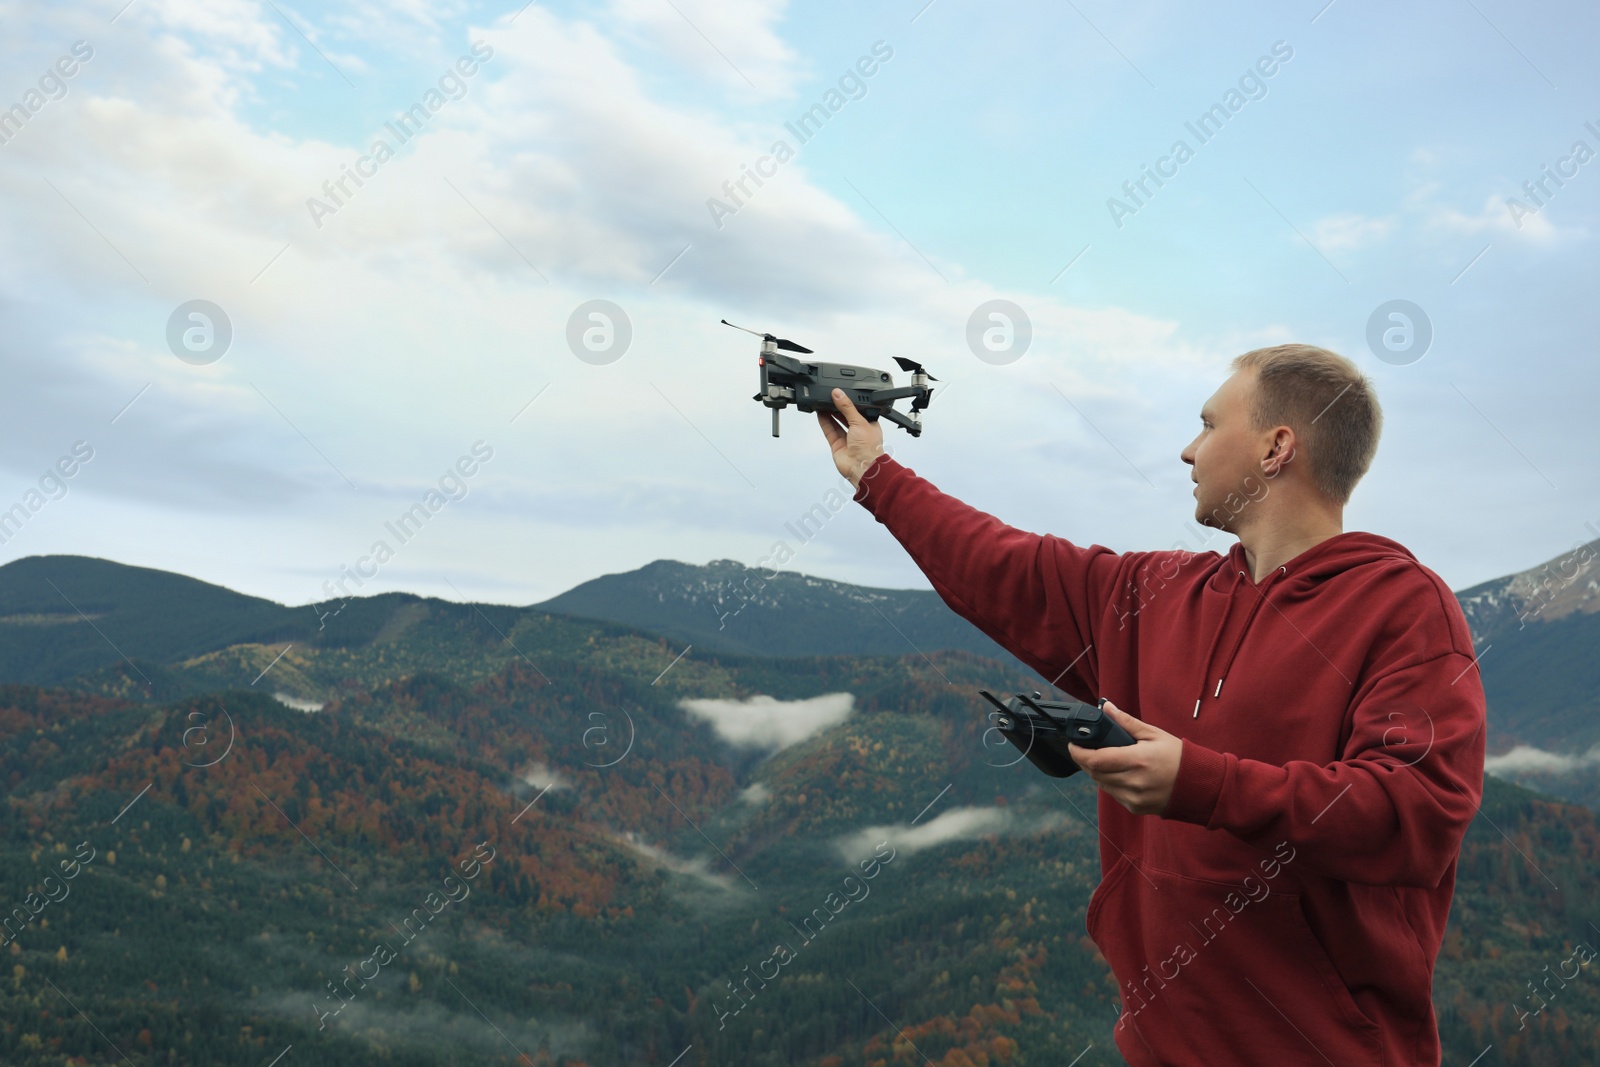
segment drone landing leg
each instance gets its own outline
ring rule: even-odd
[[[772,410],[772,436],[776,438],[779,437],[779,422],[780,408],[774,407]]]

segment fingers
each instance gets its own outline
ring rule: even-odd
[[[1069,753],[1079,765],[1081,770],[1093,780],[1098,788],[1131,812],[1138,814],[1139,788],[1134,779],[1125,778],[1124,774],[1129,768],[1117,767],[1107,762],[1105,758],[1110,750],[1098,750],[1088,749],[1069,743]]]
[[[840,442],[844,440],[846,436],[845,431],[840,428],[836,420],[827,412],[819,410],[815,413],[823,432],[829,443],[836,448]]]
[[[1096,749],[1087,748],[1068,742],[1069,754],[1078,765],[1098,780],[1101,776],[1114,776],[1140,769],[1144,764],[1143,758],[1134,756],[1131,748],[1127,746]]]
[[[834,388],[831,398],[848,423],[852,427],[859,425],[866,426],[866,419],[860,413],[842,389]]]
[[[1108,699],[1103,703],[1103,709],[1110,715],[1114,722],[1121,726],[1136,740],[1159,737],[1163,733],[1159,729],[1128,713],[1119,708]]]

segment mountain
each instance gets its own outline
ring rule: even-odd
[[[1533,568],[1487,582],[1456,594],[1480,646],[1516,623],[1520,629],[1527,621],[1549,623],[1576,615],[1600,612],[1600,569],[1592,566],[1600,554],[1600,539],[1576,547]]]
[[[661,559],[634,571],[595,578],[533,607],[546,611],[603,620],[667,635],[709,650],[768,656],[786,656],[903,654],[920,650],[961,649],[993,659],[1018,663],[1011,654],[949,608],[933,590],[901,590],[859,586],[788,571],[765,572],[728,559],[699,566]]]
[[[1600,657],[1594,654],[1600,643],[1600,548],[1599,540],[1575,548],[1537,567],[1473,587],[1456,594],[1473,627],[1485,688],[1501,739],[1575,755],[1600,743]]]
[[[313,678],[300,670],[309,653],[371,661],[365,680],[398,677],[456,644],[463,629],[503,635],[528,619],[579,618],[613,623],[612,627],[666,636],[705,652],[781,657],[920,654],[961,649],[1033,676],[1027,667],[953,612],[932,591],[868,589],[785,571],[765,580],[760,572],[727,560],[701,567],[663,560],[626,575],[604,576],[532,607],[462,604],[398,592],[291,608],[169,572],[74,556],[35,556],[0,566],[0,682],[74,685],[109,694],[169,699],[226,685],[250,685],[285,646],[293,650],[272,673],[276,687],[301,700],[328,698],[339,680],[325,671]],[[379,657],[377,651],[398,643],[408,650],[399,659]]]
[[[0,566],[0,679],[45,683],[63,680],[125,655],[162,662],[183,659],[200,652],[247,641],[272,641],[292,630],[291,613],[280,605],[176,574],[92,558],[72,556],[34,556]]]
[[[57,681],[122,658],[172,663],[243,643],[312,642],[322,647],[359,645],[373,639],[398,616],[429,599],[396,592],[291,608],[177,574],[85,556],[31,556],[0,566],[0,678],[32,682]],[[1011,655],[953,611],[932,591],[864,587],[789,571],[767,573],[727,559],[700,566],[661,559],[635,571],[598,577],[544,602],[513,610],[602,620],[679,639],[709,651],[782,657],[852,654],[872,655],[955,649],[1013,662]]]
[[[0,681],[48,684],[72,679],[97,668],[144,665],[171,666],[229,647],[295,642],[329,648],[358,646],[370,642],[386,624],[422,599],[408,594],[387,594],[339,603],[292,608],[174,573],[88,557],[55,555],[28,557],[0,566]]]
[[[1600,654],[1600,539],[1575,547],[1536,567],[1464,590],[1457,595],[1471,624],[1489,709],[1489,771],[1544,793],[1600,810]]]
[[[850,655],[921,655],[955,649],[996,661],[1041,683],[1026,666],[945,605],[934,591],[863,587],[788,571],[764,572],[727,559],[700,566],[662,559],[634,571],[597,577],[539,604],[523,607],[463,604],[396,593],[291,608],[175,574],[82,557],[32,556],[0,567],[0,682],[76,685],[104,693],[171,699],[225,685],[249,685],[287,648],[287,657],[273,669],[276,687],[302,700],[327,700],[338,680],[325,671],[314,677],[299,670],[310,652],[367,661],[363,679],[395,678],[420,667],[468,630],[501,636],[527,619],[588,619],[664,639],[692,655],[715,653],[778,658]],[[1599,540],[1540,565],[1457,593],[1477,644],[1492,729],[1491,753],[1504,754],[1519,745],[1568,759],[1581,758],[1600,741],[1600,595]],[[377,654],[397,644],[408,650],[397,659]]]

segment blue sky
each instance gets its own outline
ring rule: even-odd
[[[363,586],[523,604],[658,558],[760,562],[782,538],[797,548],[794,569],[869,585],[926,586],[897,543],[853,504],[803,547],[784,528],[839,484],[813,417],[787,413],[776,441],[755,392],[754,340],[718,324],[721,317],[798,339],[826,358],[885,366],[910,354],[943,380],[920,439],[892,430],[894,455],[942,488],[1018,526],[1124,550],[1174,545],[1193,509],[1180,452],[1232,355],[1265,344],[1307,340],[1349,355],[1373,378],[1387,415],[1384,439],[1345,524],[1395,537],[1458,588],[1533,565],[1597,535],[1600,480],[1594,469],[1596,211],[1600,144],[1591,8],[1463,0],[1392,8],[1349,0],[1290,5],[813,3],[629,0],[584,4],[114,2],[57,9],[0,2],[0,106],[23,105],[27,120],[1,146],[0,352],[10,386],[0,400],[0,506],[29,509],[0,559],[69,551],[180,571],[290,603],[307,603],[383,539],[395,552]],[[995,366],[968,349],[967,318],[993,298],[1024,308],[1034,337],[1021,359]],[[625,310],[633,340],[613,363],[581,361],[565,340],[574,309],[598,298]],[[1419,360],[1380,361],[1365,338],[1374,309],[1401,298],[1424,310],[1434,340]],[[166,336],[173,311],[193,299],[220,306],[233,330],[228,351],[210,363],[178,359]],[[706,203],[781,138],[798,151],[718,225]],[[876,47],[889,53],[804,145],[786,129]],[[1119,226],[1107,202],[1182,139],[1193,154]],[[384,126],[436,88],[478,41],[481,58],[446,84],[420,133],[401,146]],[[377,136],[397,150],[333,205],[322,186],[368,154]],[[450,498],[403,544],[387,527],[444,479]],[[1186,128],[1246,77],[1248,97],[1203,144]],[[1507,206],[1547,166],[1569,173],[1533,212]],[[80,40],[94,51],[69,77],[27,96]],[[39,480],[82,440],[94,457],[42,491]]]

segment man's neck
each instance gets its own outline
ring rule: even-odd
[[[1249,530],[1239,537],[1253,581],[1259,583],[1263,577],[1305,551],[1327,539],[1343,532],[1342,516],[1316,516],[1316,521],[1287,527],[1281,526],[1264,530]]]

